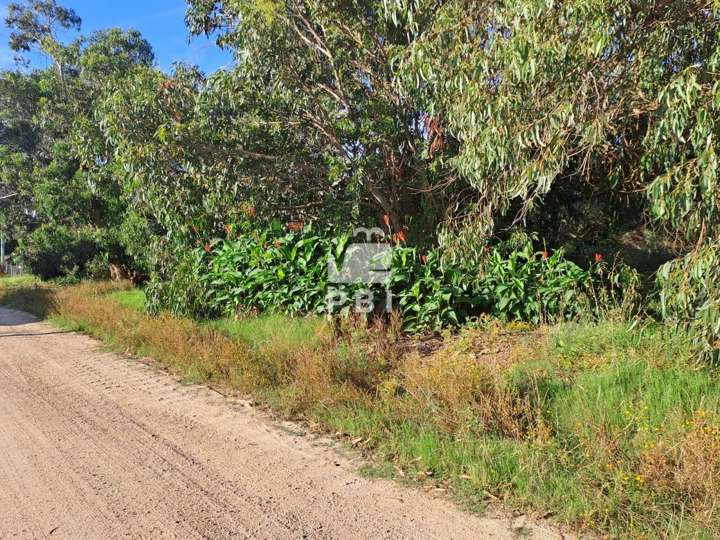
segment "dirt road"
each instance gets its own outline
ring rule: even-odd
[[[479,518],[465,513],[446,500],[387,481],[365,479],[357,474],[357,458],[342,456],[330,442],[275,424],[243,403],[231,401],[205,388],[182,385],[154,367],[104,351],[93,339],[73,333],[63,333],[22,313],[0,309],[0,538],[127,538],[169,537],[192,538],[512,538],[532,532],[532,538],[557,538],[553,532],[507,518]]]

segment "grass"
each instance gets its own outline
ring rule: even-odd
[[[0,278],[0,304],[5,307],[27,312],[41,318],[46,318],[54,312],[56,289],[52,286],[47,284],[39,285],[39,281],[34,278],[22,276],[23,277],[4,277]]]
[[[268,313],[241,319],[226,319],[203,321],[204,325],[249,346],[255,353],[259,354],[273,342],[282,342],[287,352],[292,352],[301,347],[318,347],[321,343],[320,337],[325,330],[327,323],[320,317],[289,318],[279,314]],[[110,292],[107,297],[126,307],[142,313],[145,308],[147,301],[145,293],[140,289],[129,289]]]
[[[287,346],[285,348],[289,353],[303,347],[318,347],[321,343],[321,337],[326,328],[327,323],[323,319],[316,317],[290,318],[277,314],[261,314],[241,319],[223,319],[216,321],[208,321],[206,324],[236,340],[246,344],[256,353],[260,353],[274,342],[280,342]]]
[[[129,290],[114,291],[107,296],[121,305],[142,313],[145,308],[147,300],[144,292],[140,289],[127,289]]]
[[[720,375],[715,367],[699,363],[684,335],[652,323],[571,324],[528,332],[493,324],[467,330],[446,339],[436,351],[418,354],[396,330],[396,325],[369,328],[347,321],[335,327],[318,318],[296,319],[275,315],[202,323],[164,316],[153,318],[142,314],[142,294],[117,285],[89,284],[66,288],[0,287],[0,302],[29,309],[97,335],[119,349],[153,356],[185,380],[218,385],[254,396],[288,417],[300,419],[342,436],[374,458],[373,473],[436,486],[476,510],[493,500],[539,515],[552,515],[552,519],[580,532],[590,531],[616,538],[717,538],[720,533]]]
[[[0,276],[0,289],[32,285],[38,283],[38,279],[33,276],[18,276],[14,277]]]

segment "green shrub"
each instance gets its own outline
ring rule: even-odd
[[[528,243],[522,247],[515,249],[505,256],[499,248],[492,250],[483,270],[483,274],[478,280],[478,291],[484,307],[492,315],[506,321],[511,320],[526,321],[536,324],[545,321],[574,318],[587,304],[587,290],[591,282],[591,274],[565,258],[562,251],[557,251],[551,255],[546,251],[535,253],[532,244]]]
[[[331,238],[318,236],[310,226],[299,232],[286,232],[278,226],[272,226],[265,230],[249,232],[220,242],[211,251],[202,281],[208,291],[208,300],[213,309],[231,315],[241,311],[257,310],[264,311],[276,310],[291,313],[305,313],[322,312],[325,305],[328,282],[327,264],[331,253],[342,253],[350,236]]]
[[[170,271],[164,275],[158,272],[152,273],[150,282],[144,290],[147,298],[146,308],[149,313],[158,314],[163,310],[179,316],[188,316],[200,319],[210,318],[218,314],[214,302],[208,302],[205,282],[201,278],[207,273],[207,266],[205,260],[205,252],[200,249],[187,252],[180,252],[170,266]]]
[[[133,224],[123,225],[117,228],[98,228],[90,226],[70,227],[62,225],[44,224],[31,232],[20,237],[14,256],[28,271],[44,280],[53,279],[71,283],[83,279],[108,279],[110,265],[114,264],[145,275],[150,267],[146,254],[147,246],[142,237],[143,230],[137,224],[135,236],[129,236],[128,230],[133,228]],[[132,249],[127,247],[132,244]]]
[[[592,281],[591,273],[566,260],[561,251],[551,255],[544,252],[535,252],[529,240],[522,247],[503,245],[488,249],[483,265],[474,270],[444,261],[441,250],[422,251],[414,247],[394,246],[388,283],[375,285],[353,284],[336,285],[329,282],[328,262],[333,259],[340,267],[352,240],[350,233],[321,234],[310,226],[288,232],[276,223],[262,230],[244,230],[237,234],[230,228],[225,239],[206,244],[179,258],[166,280],[155,279],[148,289],[148,305],[152,312],[165,309],[177,314],[206,318],[218,315],[233,316],[243,312],[326,313],[330,310],[327,300],[329,287],[336,287],[351,299],[358,290],[369,288],[375,295],[377,311],[384,308],[388,289],[391,294],[393,308],[401,313],[406,332],[419,332],[461,325],[474,317],[487,313],[504,320],[519,320],[533,323],[574,317],[588,303],[583,301]]]
[[[59,278],[71,279],[79,279],[86,276],[91,263],[101,251],[101,240],[95,230],[87,228],[71,229],[61,225],[43,225],[21,239],[17,252],[20,263],[32,274],[44,280]]]
[[[412,332],[421,331],[429,329],[436,330],[449,326],[458,326],[480,312],[482,298],[476,293],[474,276],[463,273],[458,267],[443,261],[439,251],[432,250],[424,254],[415,248],[397,248],[394,252],[389,284],[398,308],[402,315],[405,329]]]
[[[657,276],[662,316],[668,321],[684,328],[692,334],[696,344],[708,359],[716,361],[720,360],[720,295],[716,284],[720,281],[720,242],[696,250],[683,258],[664,265],[659,271]]]

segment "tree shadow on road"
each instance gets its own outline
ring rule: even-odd
[[[28,313],[38,318],[43,319],[47,318],[54,310],[56,306],[55,290],[49,287],[35,286],[29,287],[19,287],[0,289],[0,307],[11,309]],[[0,326],[4,326],[20,324],[26,324],[33,321],[26,318],[22,322],[18,321],[14,321],[15,317],[0,317]]]

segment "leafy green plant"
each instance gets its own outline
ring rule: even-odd
[[[207,301],[214,309],[229,314],[256,309],[262,311],[275,310],[293,313],[318,312],[325,303],[327,283],[327,263],[329,255],[334,252],[333,248],[343,243],[343,238],[331,239],[319,237],[309,226],[300,232],[286,232],[276,225],[261,231],[254,231],[221,241],[212,249],[206,275],[201,278],[207,289]]]
[[[358,290],[369,288],[375,295],[376,310],[384,308],[377,299],[386,298],[389,290],[393,308],[401,315],[406,332],[420,332],[458,326],[484,313],[506,320],[520,320],[537,324],[543,321],[572,318],[587,304],[585,295],[592,279],[590,272],[565,259],[560,250],[551,256],[545,252],[535,252],[531,242],[527,241],[521,247],[505,244],[490,248],[481,267],[474,270],[444,261],[441,249],[423,251],[416,247],[394,246],[389,276],[385,284],[346,284],[339,287],[351,298]],[[296,314],[330,312],[327,298],[329,286],[328,263],[331,259],[342,264],[351,240],[349,233],[321,232],[309,225],[300,230],[287,231],[277,223],[266,228],[228,227],[226,238],[200,246],[176,265],[167,283],[154,283],[148,290],[149,305],[152,310],[167,309],[175,313],[205,317],[213,315],[234,316],[242,312],[269,311]]]
[[[390,280],[390,286],[397,301],[397,305],[402,316],[407,331],[438,330],[443,327],[459,325],[477,313],[480,304],[478,295],[473,289],[473,277],[462,273],[458,268],[442,261],[440,252],[433,250],[424,255],[415,248],[400,248],[395,250]]]
[[[719,246],[715,244],[695,251],[679,261],[674,261],[663,266],[657,276],[659,291],[661,311],[665,319],[688,330],[692,335],[705,356],[716,361],[720,358],[720,296],[716,285],[720,280]]]
[[[158,314],[162,311],[168,311],[176,315],[191,316],[199,318],[207,318],[217,315],[212,306],[206,300],[201,277],[206,273],[204,257],[205,253],[201,250],[192,250],[188,252],[183,252],[176,259],[170,267],[170,271],[166,276],[155,272],[151,277],[151,281],[146,287],[145,292],[147,297],[146,308],[149,313]]]
[[[585,294],[591,281],[590,273],[582,269],[574,263],[565,259],[561,249],[551,255],[546,251],[534,252],[532,244],[528,243],[520,249],[514,250],[504,257],[499,249],[491,250],[481,277],[478,281],[479,294],[488,312],[500,319],[526,321],[536,324],[548,320],[573,318],[587,304]]]

